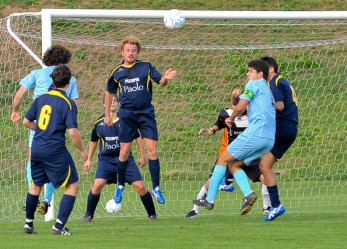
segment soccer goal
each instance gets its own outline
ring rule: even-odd
[[[243,87],[246,81],[247,62],[265,55],[277,58],[282,75],[290,80],[298,96],[300,121],[298,138],[282,160],[275,165],[282,202],[289,212],[344,212],[347,204],[347,115],[347,11],[315,12],[181,11],[186,18],[183,28],[170,30],[164,25],[163,17],[167,11],[133,10],[63,10],[45,9],[37,13],[17,13],[0,20],[0,80],[1,84],[0,175],[0,221],[24,219],[22,209],[28,188],[25,168],[27,160],[28,130],[20,124],[17,128],[10,120],[12,98],[21,79],[32,70],[43,66],[41,60],[42,52],[52,45],[60,44],[69,48],[74,54],[69,66],[78,82],[80,97],[78,108],[79,127],[86,147],[89,143],[90,133],[96,118],[103,113],[102,99],[109,73],[123,59],[117,48],[121,39],[129,35],[138,36],[142,45],[140,59],[150,61],[162,72],[171,67],[178,71],[178,77],[165,87],[153,86],[154,104],[156,111],[160,138],[159,145],[159,157],[161,164],[161,187],[168,202],[164,205],[155,203],[159,216],[184,216],[192,206],[192,201],[209,175],[211,169],[217,157],[222,133],[206,138],[198,137],[198,130],[213,125],[221,109],[230,105],[231,90]],[[86,174],[78,151],[67,141],[80,173],[80,189],[71,218],[80,219],[85,212],[88,193],[92,186],[97,163],[95,154],[92,173]],[[242,194],[237,186],[232,193],[219,192],[215,208],[212,213],[232,212],[238,214]],[[146,216],[139,197],[131,186],[126,186],[121,212],[116,216]],[[115,186],[111,185],[103,189],[95,217],[112,217],[105,210],[105,203],[114,196]],[[148,166],[140,170],[148,189],[152,188]],[[22,104],[21,115],[25,114],[32,102],[28,93]],[[55,192],[55,202],[51,211],[57,209],[64,189]],[[261,212],[262,202],[260,197],[251,212]],[[261,184],[252,184],[254,190],[261,196]],[[133,147],[134,157],[139,157],[135,143]],[[210,211],[202,211],[203,215]]]

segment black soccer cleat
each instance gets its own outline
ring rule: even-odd
[[[41,214],[41,215],[45,215],[48,211],[48,207],[50,206],[47,201],[43,200],[41,204],[39,205],[38,206],[37,212]]]
[[[209,210],[212,210],[213,209],[215,204],[211,202],[209,202],[205,199],[194,199],[193,202],[195,205],[202,206]]]
[[[254,204],[257,199],[257,194],[256,196],[255,192],[251,192],[250,194],[243,199],[243,204],[240,211],[240,215],[244,215],[248,213],[251,209],[253,204]]]
[[[92,222],[93,218],[93,217],[89,215],[85,215],[82,219],[82,222]]]
[[[51,234],[54,235],[72,235],[72,234],[69,229],[65,227],[61,229],[54,228],[56,227],[54,225],[51,230]]]
[[[36,234],[36,232],[34,228],[35,227],[30,227],[29,225],[25,224],[23,229],[23,233],[26,234]]]
[[[197,214],[195,210],[190,210],[192,211],[189,211],[187,215],[186,214],[185,218],[196,218],[198,214]]]

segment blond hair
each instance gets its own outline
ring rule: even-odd
[[[138,53],[140,53],[141,49],[141,45],[139,39],[138,39],[134,36],[130,36],[123,38],[121,42],[120,49],[122,52],[126,43],[127,44],[136,45],[138,50]]]

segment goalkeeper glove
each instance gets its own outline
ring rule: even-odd
[[[198,134],[200,135],[198,136],[209,136],[214,135],[216,131],[211,127],[209,128],[203,128],[200,130]]]

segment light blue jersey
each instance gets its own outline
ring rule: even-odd
[[[34,100],[38,97],[45,93],[50,89],[54,89],[53,80],[50,75],[56,66],[50,66],[45,68],[34,70],[20,81],[20,85],[24,87],[28,90],[34,88],[34,92],[32,97]],[[69,85],[66,91],[66,95],[71,99],[74,100],[79,98],[78,90],[77,85],[76,78],[72,77]],[[35,132],[34,130],[30,130],[29,137],[29,146],[31,149],[33,139]]]
[[[34,88],[33,99],[35,99],[39,96],[47,92],[50,88],[53,83],[51,76],[50,76],[55,67],[56,66],[49,66],[49,67],[36,70],[34,70],[20,81],[20,85],[24,87],[28,90]],[[78,99],[79,97],[76,79],[73,76],[70,81],[70,83],[67,89],[66,94],[70,99]]]
[[[275,103],[270,89],[266,81],[264,79],[260,80],[252,80],[247,83],[245,87],[245,90],[241,96],[240,94],[240,99],[245,99],[249,101],[248,106],[248,126],[243,134],[250,137],[256,137],[267,138],[273,140],[275,139],[276,123],[276,112],[274,107]]]

